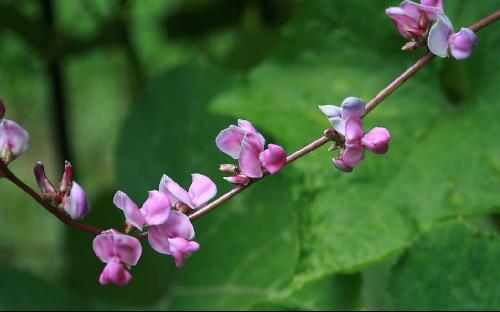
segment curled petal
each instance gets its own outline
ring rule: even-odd
[[[191,197],[189,193],[177,183],[170,178],[166,175],[164,175],[160,183],[160,191],[165,193],[169,197],[170,203],[173,207],[179,201],[184,203],[191,208],[195,208],[191,201]]]
[[[443,58],[448,56],[448,40],[453,32],[453,27],[450,21],[446,15],[440,14],[436,23],[431,27],[428,38],[428,46],[430,51],[434,54],[438,56]]]
[[[252,124],[252,123],[246,120],[238,119],[238,127],[239,127],[243,130],[244,130],[247,135],[251,133],[251,140],[253,140],[256,147],[257,148],[263,150],[265,143],[265,139],[255,128]]]
[[[93,249],[97,257],[104,263],[109,263],[112,259],[117,258],[122,263],[133,266],[136,265],[139,260],[142,253],[142,247],[137,238],[130,236],[107,231],[97,236],[96,237],[93,242]]]
[[[121,191],[117,191],[114,197],[113,202],[115,206],[123,211],[126,218],[126,222],[132,225],[138,229],[142,230],[145,223],[144,217],[136,204],[130,199],[128,195]]]
[[[187,216],[180,212],[176,211],[172,211],[170,216],[166,223],[159,225],[155,226],[151,226],[148,235],[148,240],[152,248],[156,251],[163,254],[171,255],[169,240],[167,239],[171,238],[180,237],[189,240],[193,238],[195,234],[195,232],[191,222]]]
[[[256,150],[248,141],[244,139],[242,143],[241,153],[240,151],[239,165],[241,173],[247,176],[254,178],[258,178],[262,177],[262,171],[261,164],[259,158],[261,150]]]
[[[336,168],[344,172],[351,172],[353,171],[353,167],[347,165],[342,158],[342,157],[338,158],[333,158],[332,160]]]
[[[421,5],[422,5],[430,7],[434,7],[438,8],[441,12],[444,10],[443,0],[421,0]]]
[[[468,58],[471,54],[474,47],[477,43],[477,37],[475,33],[471,30],[467,28],[462,28],[459,32],[454,34],[450,36],[449,41],[449,45],[450,53],[455,59],[460,60]]]
[[[285,151],[281,146],[273,144],[269,144],[267,149],[260,154],[260,160],[263,166],[269,173],[274,174],[280,171],[286,163],[287,155]]]
[[[406,10],[400,7],[391,7],[386,9],[386,13],[393,21],[396,27],[402,36],[410,40],[415,34],[423,35],[423,31],[419,30],[419,14],[412,10]]]
[[[233,125],[232,125],[227,128],[221,131],[216,138],[216,144],[219,149],[234,159],[238,159],[240,151],[241,146],[241,142],[245,135],[245,131]]]
[[[206,176],[200,174],[194,173],[196,174],[192,174],[192,183],[189,189],[189,193],[193,206],[195,206],[191,208],[196,208],[204,204],[214,197],[217,192],[217,188],[215,184],[211,179]]]
[[[23,153],[28,149],[29,135],[27,131],[14,121],[4,119],[0,121],[0,156],[11,152],[13,156],[10,160],[17,157]]]
[[[250,178],[249,177],[245,175],[239,174],[240,175],[226,177],[222,178],[229,182],[233,184],[240,185],[246,185],[250,182]]]
[[[365,113],[365,103],[362,99],[354,97],[347,97],[342,103],[341,105],[342,109],[342,117],[346,120],[352,117],[357,117],[361,118]]]
[[[388,144],[391,138],[390,132],[385,128],[375,127],[362,137],[362,144],[371,151],[378,154],[382,154],[386,153],[389,147]]]
[[[85,193],[85,192],[81,186],[75,182],[73,182],[71,188],[69,196],[65,196],[63,200],[63,207],[66,213],[74,220],[81,220],[90,213],[90,204]]]
[[[360,144],[358,145],[354,145],[350,147],[347,147],[347,148],[342,155],[342,159],[345,164],[350,167],[353,167],[359,163],[363,159],[364,155],[364,147]]]
[[[175,261],[177,267],[182,267],[184,263],[185,258],[190,256],[194,252],[199,250],[200,246],[197,242],[191,241],[186,240],[180,237],[169,239],[170,250],[170,254],[174,257]]]
[[[171,207],[170,202],[168,198],[164,193],[157,191],[150,191],[148,198],[143,205],[140,211],[144,217],[145,224],[150,225],[156,225],[164,223],[168,219]]]
[[[330,122],[335,130],[343,135],[345,131],[345,121],[342,117],[342,108],[332,105],[321,105],[323,106],[319,106],[320,110],[323,112]]]
[[[119,261],[119,260],[115,258],[106,265],[99,278],[99,282],[102,286],[111,283],[115,284],[119,286],[124,286],[128,284],[132,279],[131,275]]]
[[[251,122],[246,120],[240,119],[238,119],[237,124],[238,122],[238,127],[244,131],[246,133],[259,133],[255,128]]]
[[[346,122],[345,131],[345,135],[346,143],[349,147],[350,144],[354,144],[359,143],[363,135],[363,127],[362,120],[358,117],[350,117]]]
[[[264,145],[265,141],[264,141],[262,136],[258,133],[247,133],[244,138],[242,142],[242,146],[244,142],[248,144],[259,153],[263,151],[264,149]]]

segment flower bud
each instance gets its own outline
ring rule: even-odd
[[[66,213],[74,220],[81,220],[90,213],[90,204],[83,189],[80,185],[75,182],[73,182],[68,196],[67,194],[63,199],[63,208]]]
[[[29,136],[28,132],[19,125],[13,121],[5,119],[0,122],[0,160],[7,164],[16,158],[21,154],[27,150],[28,146]]]
[[[227,177],[224,177],[225,180],[233,184],[240,185],[246,185],[250,182],[250,178],[248,176],[241,174],[239,174],[239,175]]]
[[[58,197],[58,193],[55,187],[50,181],[47,177],[45,173],[43,164],[41,162],[37,162],[35,165],[34,170],[35,177],[43,197],[47,199],[55,199]]]
[[[471,30],[467,28],[462,28],[459,32],[454,34],[450,36],[448,40],[450,53],[455,59],[460,60],[468,58],[471,54],[474,46],[477,44],[477,37],[475,33]]]
[[[386,153],[389,147],[388,144],[391,138],[390,132],[385,128],[375,127],[363,136],[361,141],[363,145],[371,151],[377,154],[382,154]]]
[[[70,162],[66,160],[65,165],[65,167],[63,175],[60,182],[59,189],[60,193],[64,196],[68,192],[70,191],[74,176],[74,171],[72,166]]]
[[[239,173],[239,170],[237,166],[233,164],[221,164],[219,168],[220,171],[225,173],[235,175]]]
[[[5,107],[4,103],[0,98],[0,119],[2,119],[4,117],[5,113]]]
[[[273,144],[269,144],[267,149],[260,154],[260,161],[262,165],[269,173],[274,174],[278,172],[283,168],[286,163],[287,155],[285,151],[281,146]]]

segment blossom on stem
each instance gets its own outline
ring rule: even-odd
[[[85,193],[84,189],[77,183],[73,181],[71,187],[69,191],[62,199],[62,205],[65,212],[74,220],[81,220],[85,218],[89,214],[91,210],[90,204]]]
[[[190,220],[186,215],[178,211],[172,211],[167,221],[160,225],[151,226],[148,235],[148,239],[151,246],[154,250],[160,253],[170,255],[174,258],[177,267],[182,267],[184,263],[185,258],[189,256],[194,252],[198,251],[200,247],[198,243],[192,240],[195,235],[194,229]]]
[[[174,181],[170,177],[166,175],[163,176],[160,183],[159,190],[169,198],[171,206],[180,205],[184,205],[192,209],[195,209],[205,204],[216,195],[217,191],[215,183],[208,177],[194,172],[192,175],[192,182],[188,191],[187,191]]]
[[[439,15],[437,22],[432,27],[429,33],[428,40],[428,46],[431,52],[436,55],[443,58],[448,56],[449,52],[455,59],[460,60],[468,58],[471,55],[473,48],[477,43],[477,36],[473,31],[467,28],[461,28],[460,32],[454,34],[452,23],[446,15]]]
[[[142,247],[138,239],[127,235],[121,234],[113,230],[108,230],[97,236],[93,242],[93,249],[96,255],[102,262],[107,263],[99,278],[99,283],[105,285],[112,283],[121,286],[127,285],[131,281],[132,276],[126,269],[127,266],[135,266],[138,262],[142,253]]]
[[[265,149],[265,138],[253,127],[252,123],[246,120],[238,119],[238,126],[232,125],[220,132],[216,139],[216,144],[219,149],[233,158],[239,161],[240,174],[252,178],[259,178],[263,176],[263,169],[267,170],[269,173],[274,174],[280,171],[286,163],[286,152],[282,147],[274,144],[269,144],[267,149]],[[234,184],[239,179],[231,179]]]
[[[14,121],[4,119],[0,121],[0,160],[7,164],[16,158],[23,153],[28,149],[29,135],[27,131]]]
[[[345,128],[346,120],[350,117],[357,117],[361,118],[365,113],[365,103],[362,99],[354,97],[348,97],[342,102],[340,107],[333,105],[320,105],[319,108],[323,112],[330,122],[335,130],[341,135],[345,135]]]
[[[139,209],[135,202],[126,194],[121,191],[116,191],[113,201],[114,205],[123,211],[126,218],[126,223],[133,226],[141,231],[145,225],[151,226],[152,225],[158,225],[167,221],[170,213],[171,203],[166,195],[158,191],[150,191],[148,198],[144,203],[141,209]]]
[[[391,7],[386,9],[386,13],[394,22],[401,35],[407,39],[411,39],[425,37],[429,27],[434,20],[436,20],[438,14],[443,13],[443,0],[421,0],[420,4],[406,0],[401,3],[399,7]]]

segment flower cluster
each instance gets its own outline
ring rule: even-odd
[[[340,149],[339,157],[333,159],[334,165],[340,170],[346,172],[352,172],[353,168],[363,160],[365,148],[377,154],[383,154],[387,152],[389,147],[388,144],[390,140],[391,136],[389,132],[386,128],[375,127],[367,133],[363,132],[362,118],[365,113],[365,104],[363,100],[355,97],[348,97],[342,103],[340,107],[332,105],[327,105],[319,106],[320,110],[324,113],[332,125],[334,129],[340,136],[336,143],[336,148]]]
[[[3,101],[0,100],[0,159],[4,164],[8,164],[28,149],[29,135],[27,131],[15,122],[7,119],[3,119],[6,110]]]
[[[462,28],[458,33],[454,33],[452,25],[449,19],[444,13],[443,0],[421,0],[420,4],[407,0],[401,3],[399,7],[391,7],[386,10],[386,14],[392,19],[401,35],[410,41],[403,46],[403,50],[420,48],[426,44],[431,52],[440,57],[446,57],[450,54],[456,59],[461,60],[469,57],[472,52],[473,47],[477,44],[477,37],[473,31],[467,28]]]
[[[234,159],[238,160],[239,166],[227,164],[221,165],[221,170],[232,175],[224,178],[228,181],[234,184],[246,185],[250,182],[250,178],[261,178],[266,170],[269,174],[274,174],[280,171],[286,163],[287,154],[281,146],[273,144],[269,144],[267,149],[265,149],[265,138],[254,127],[250,121],[238,119],[238,126],[232,125],[220,132],[216,139],[216,144],[219,149]]]

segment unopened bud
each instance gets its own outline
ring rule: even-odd
[[[37,162],[35,165],[34,170],[35,177],[43,197],[47,199],[56,199],[58,194],[56,189],[54,186],[47,177],[44,168],[43,164],[41,162]]]
[[[221,164],[219,168],[220,171],[226,173],[230,174],[235,175],[239,173],[239,170],[237,166],[233,164]]]
[[[28,146],[29,136],[28,132],[19,125],[13,121],[5,119],[0,120],[0,160],[7,164],[16,158],[21,154],[27,150]]]
[[[2,119],[4,117],[5,113],[5,107],[4,103],[0,98],[0,119]]]
[[[72,166],[70,162],[66,160],[65,165],[65,167],[63,175],[60,182],[59,190],[62,195],[66,194],[70,191],[72,183],[73,183],[74,171]]]
[[[239,175],[227,177],[224,177],[225,180],[233,184],[240,185],[246,185],[250,182],[250,178],[248,176],[241,174],[239,174]]]
[[[62,206],[65,212],[74,220],[82,220],[85,216],[89,214],[91,209],[90,204],[86,196],[85,192],[81,186],[73,181],[69,195],[64,196]]]

